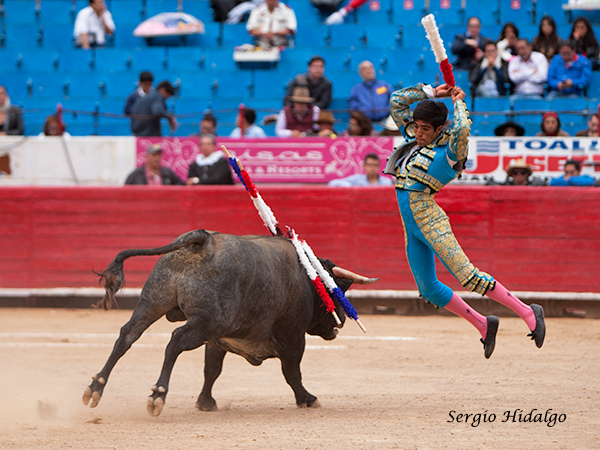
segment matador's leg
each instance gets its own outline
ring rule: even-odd
[[[448,218],[444,211],[435,203],[430,195],[416,192],[410,194],[410,206],[415,220],[428,244],[442,262],[461,284],[472,291],[485,295],[511,309],[523,319],[531,332],[530,336],[534,339],[538,348],[543,344],[545,329],[543,310],[539,305],[526,305],[513,295],[490,275],[481,271],[473,265],[465,254],[452,231]]]

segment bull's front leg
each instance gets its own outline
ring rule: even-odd
[[[204,369],[204,384],[196,404],[197,408],[203,411],[213,411],[218,409],[216,402],[212,396],[212,388],[214,383],[221,373],[223,365],[224,358],[227,352],[218,347],[215,343],[208,343],[205,350]]]
[[[178,356],[184,351],[196,349],[202,345],[207,341],[206,324],[204,320],[197,316],[190,316],[185,325],[174,330],[170,341],[166,349],[164,362],[158,382],[152,388],[153,393],[149,396],[147,404],[147,410],[150,415],[155,416],[160,415],[165,403],[167,393],[171,374],[175,363]]]
[[[287,348],[280,354],[284,355],[280,359],[281,361],[283,374],[287,382],[295,393],[296,403],[298,407],[319,407],[320,405],[317,398],[306,390],[302,383],[302,377],[300,369],[300,363],[303,355],[305,344],[304,338],[303,336],[301,345],[297,342],[293,347],[295,348]]]

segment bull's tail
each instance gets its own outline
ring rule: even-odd
[[[195,230],[181,236],[174,240],[171,244],[161,247],[149,249],[132,249],[121,251],[102,273],[96,273],[99,277],[99,284],[104,285],[105,290],[105,294],[102,300],[95,305],[106,310],[110,309],[113,304],[118,307],[115,295],[120,290],[124,283],[123,265],[125,260],[131,257],[138,256],[151,256],[160,255],[172,252],[184,247],[190,246],[196,244],[202,246],[210,235],[206,230]]]

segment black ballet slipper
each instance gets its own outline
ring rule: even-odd
[[[544,340],[546,331],[543,308],[539,305],[535,304],[530,305],[534,313],[536,321],[536,326],[534,330],[530,333],[527,336],[534,340],[537,347],[540,348],[542,347]]]
[[[496,336],[499,324],[499,318],[495,316],[491,315],[487,317],[487,329],[485,339],[480,339],[484,347],[484,355],[486,359],[489,359],[493,352],[495,347]]]

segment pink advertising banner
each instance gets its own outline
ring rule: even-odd
[[[367,153],[374,153],[380,156],[382,169],[394,146],[393,137],[363,137],[357,138],[349,137],[332,139],[326,138],[281,139],[277,138],[257,139],[247,139],[217,138],[217,150],[224,144],[229,152],[240,160],[255,182],[286,183],[326,183],[331,180],[362,173],[362,161]],[[145,154],[148,146],[155,143],[160,144],[163,149],[163,165],[169,167],[183,179],[187,179],[188,169],[199,153],[198,137],[187,138],[137,138],[137,167],[145,163]]]

